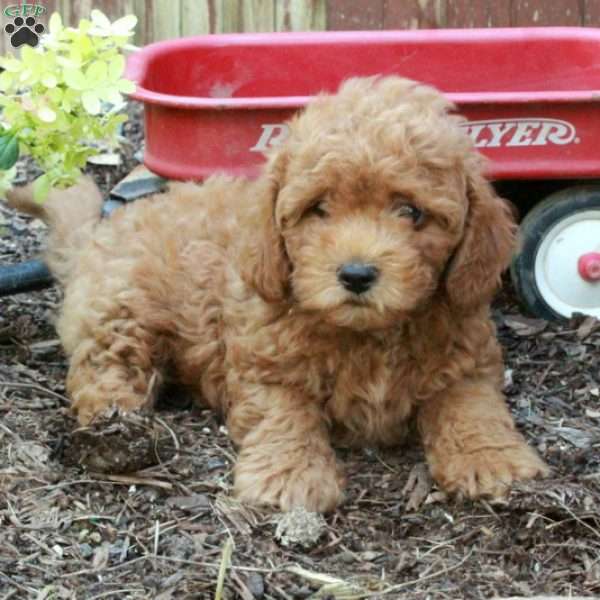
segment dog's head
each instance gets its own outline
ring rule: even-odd
[[[515,228],[508,208],[482,176],[482,162],[456,116],[448,115],[453,106],[433,89],[398,77],[353,79],[346,82],[335,96],[320,96],[290,123],[290,137],[271,157],[267,167],[270,198],[264,218],[263,246],[253,275],[254,285],[265,300],[280,301],[289,293],[300,310],[317,311],[332,324],[359,330],[385,327],[427,306],[434,294],[442,294],[454,311],[471,311],[489,302],[510,257]]]

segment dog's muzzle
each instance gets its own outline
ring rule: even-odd
[[[357,294],[361,294],[369,290],[378,278],[378,269],[372,265],[355,262],[343,264],[338,270],[337,275],[338,279],[344,288],[353,293]]]

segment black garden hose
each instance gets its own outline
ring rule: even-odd
[[[53,278],[47,266],[41,260],[32,260],[24,262],[0,267],[0,297],[15,294],[40,290],[51,286],[53,282]]]

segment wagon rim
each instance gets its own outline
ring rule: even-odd
[[[600,251],[600,242],[598,238],[600,227],[600,208],[579,211],[568,217],[559,221],[548,230],[536,253],[534,275],[536,284],[546,303],[558,314],[569,317],[574,313],[584,313],[600,318],[600,282],[595,278],[586,277],[581,265]]]

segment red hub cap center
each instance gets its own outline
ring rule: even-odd
[[[600,252],[590,252],[581,256],[578,261],[578,271],[580,276],[585,280],[589,282],[593,282],[600,281]]]

